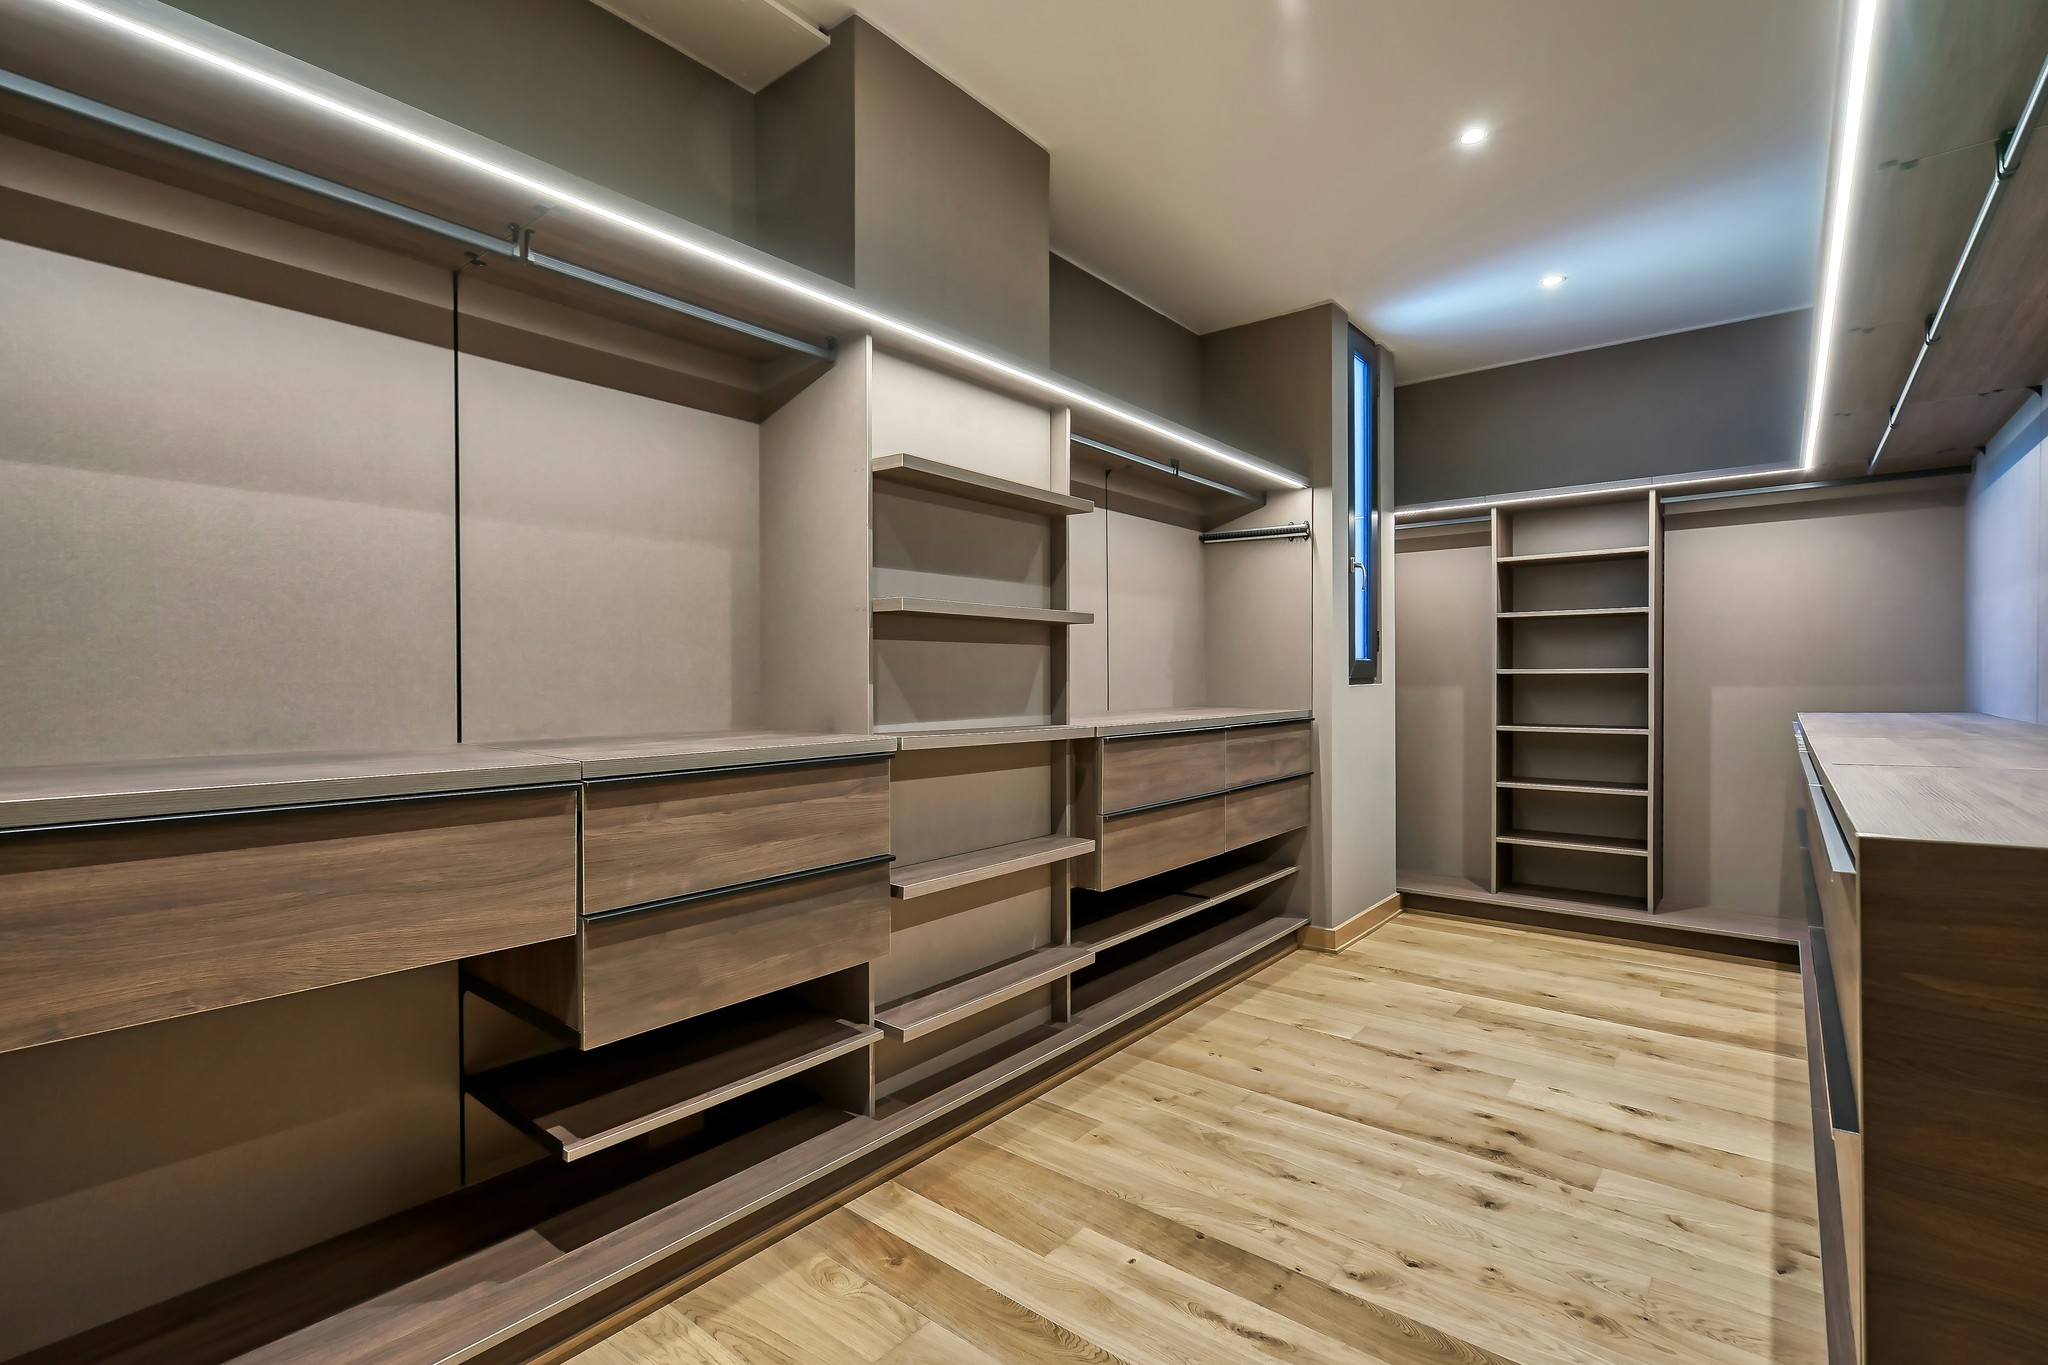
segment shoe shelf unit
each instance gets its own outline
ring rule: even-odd
[[[1661,515],[1655,493],[1494,508],[1490,517],[1496,614],[1491,892],[1647,912],[1655,910],[1661,889],[1659,782],[1661,763]]]

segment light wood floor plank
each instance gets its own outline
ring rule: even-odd
[[[988,1365],[992,1362],[1319,1362],[1371,1365],[1817,1365],[1825,1362],[1802,1010],[1796,971],[1741,957],[1410,912],[1340,954],[1294,954],[588,1350],[576,1365]]]

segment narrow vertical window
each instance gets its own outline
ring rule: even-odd
[[[1379,523],[1375,437],[1377,402],[1374,348],[1367,338],[1354,329],[1350,333],[1349,377],[1350,447],[1350,476],[1348,482],[1350,659],[1349,679],[1354,685],[1379,681],[1378,545]]]

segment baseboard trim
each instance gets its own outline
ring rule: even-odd
[[[1326,952],[1339,952],[1362,936],[1373,931],[1399,914],[1403,908],[1402,895],[1397,892],[1353,916],[1341,925],[1331,928],[1307,926],[1300,931],[1300,941],[1303,947]]]

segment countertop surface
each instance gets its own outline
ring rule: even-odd
[[[1852,842],[1873,838],[1993,846],[2048,848],[2048,728],[1977,713],[1803,713],[1797,718],[1822,782]]]

